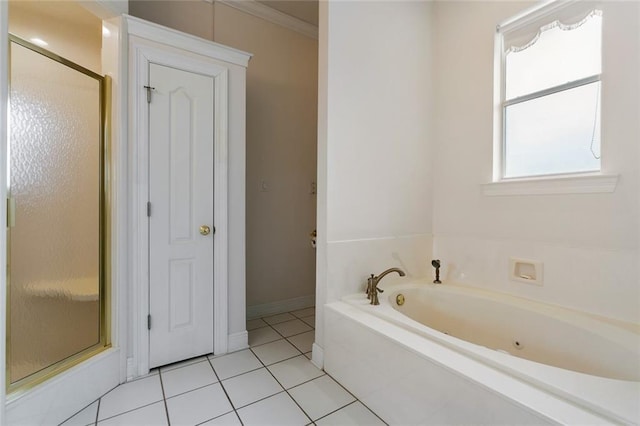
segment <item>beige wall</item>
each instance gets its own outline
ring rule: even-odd
[[[9,1],[9,31],[13,34],[28,41],[35,36],[49,43],[45,48],[50,51],[97,73],[101,73],[101,50],[102,38],[101,21],[94,15],[75,2],[65,1]]]
[[[253,57],[247,71],[247,177],[247,239],[247,306],[254,307],[295,298],[312,297],[315,292],[315,252],[309,242],[309,234],[315,227],[316,195],[311,193],[311,182],[316,180],[317,78],[317,41],[292,31],[216,2],[213,11],[203,7],[204,2],[182,1],[168,1],[154,2],[137,0],[130,2],[130,14],[252,53]]]
[[[140,18],[204,38],[209,40],[213,40],[213,26],[214,4],[201,0],[129,0],[129,14]]]

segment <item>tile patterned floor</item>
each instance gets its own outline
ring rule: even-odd
[[[384,425],[385,423],[333,379],[310,363],[315,324],[314,307],[247,321],[250,349],[221,356],[204,356],[153,370],[148,376],[120,385],[63,423],[64,426],[111,425],[141,426],[146,425],[248,425],[320,425],[324,426],[359,425]]]

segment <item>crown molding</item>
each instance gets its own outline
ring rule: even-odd
[[[253,0],[215,0],[218,2],[265,20],[289,29],[311,38],[318,39],[318,27],[299,19],[286,14]]]
[[[128,34],[159,42],[201,55],[217,58],[224,61],[245,67],[247,67],[252,54],[186,33],[154,23],[135,17],[128,15],[123,15],[127,28]]]

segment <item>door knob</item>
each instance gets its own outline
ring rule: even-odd
[[[206,225],[202,225],[201,227],[200,225],[200,234],[205,236],[210,234],[211,229],[210,228],[210,227]]]

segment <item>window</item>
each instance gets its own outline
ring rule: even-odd
[[[497,34],[496,53],[500,66],[497,91],[498,101],[498,130],[500,138],[499,167],[494,176],[495,180],[600,171],[600,92],[602,21],[602,11],[593,8],[585,9],[585,2],[561,3],[557,2],[499,26]]]

